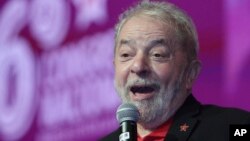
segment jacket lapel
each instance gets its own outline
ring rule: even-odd
[[[196,126],[198,125],[199,121],[197,117],[197,116],[199,113],[201,105],[195,100],[193,96],[189,96],[183,105],[177,112],[174,117],[174,120],[167,135],[165,139],[165,141],[187,141],[195,129]]]

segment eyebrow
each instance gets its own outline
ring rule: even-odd
[[[148,45],[146,46],[154,47],[152,46],[163,45],[167,45],[167,41],[164,39],[157,39],[150,41]],[[120,42],[120,46],[123,45],[130,45],[135,44],[135,41],[134,40],[130,40],[122,39]]]
[[[163,38],[157,38],[159,39],[154,39],[148,42],[146,46],[147,49],[150,49],[157,46],[168,47],[172,46],[171,45],[171,41],[167,40]],[[130,47],[134,46],[136,45],[136,41],[132,39],[121,39],[119,43],[118,49],[119,48],[124,45],[126,45]]]
[[[135,42],[136,41],[132,40],[121,39],[119,46],[126,45],[133,46],[131,45],[135,44]]]
[[[151,47],[149,48],[160,45],[166,46],[168,44],[166,40],[164,39],[157,39],[150,41],[148,45],[148,47]]]

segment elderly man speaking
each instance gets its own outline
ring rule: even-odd
[[[137,123],[137,141],[229,141],[229,124],[250,124],[250,113],[239,110],[226,108],[220,108],[215,106],[201,105],[192,95],[192,86],[200,71],[201,65],[197,55],[199,47],[197,35],[195,27],[190,18],[183,11],[172,4],[167,2],[158,2],[142,1],[137,5],[129,9],[122,14],[116,27],[114,59],[115,73],[115,88],[124,103],[132,103],[138,109],[140,117]],[[117,130],[101,140],[119,141],[120,130]]]

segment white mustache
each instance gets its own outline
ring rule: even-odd
[[[156,80],[148,79],[142,78],[144,79],[140,78],[138,79],[132,79],[128,80],[126,86],[124,87],[128,90],[130,90],[131,87],[136,85],[145,86],[153,86],[157,88],[160,88],[161,84],[160,82]]]

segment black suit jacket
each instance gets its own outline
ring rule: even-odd
[[[223,108],[215,106],[209,105],[201,105],[193,96],[189,96],[182,106],[176,113],[173,119],[174,119],[169,131],[165,138],[165,141],[229,141],[229,124],[250,124],[250,113],[238,109],[228,108]],[[119,141],[119,129],[100,140],[103,141]],[[188,126],[187,131],[181,131],[180,127],[185,124]]]

